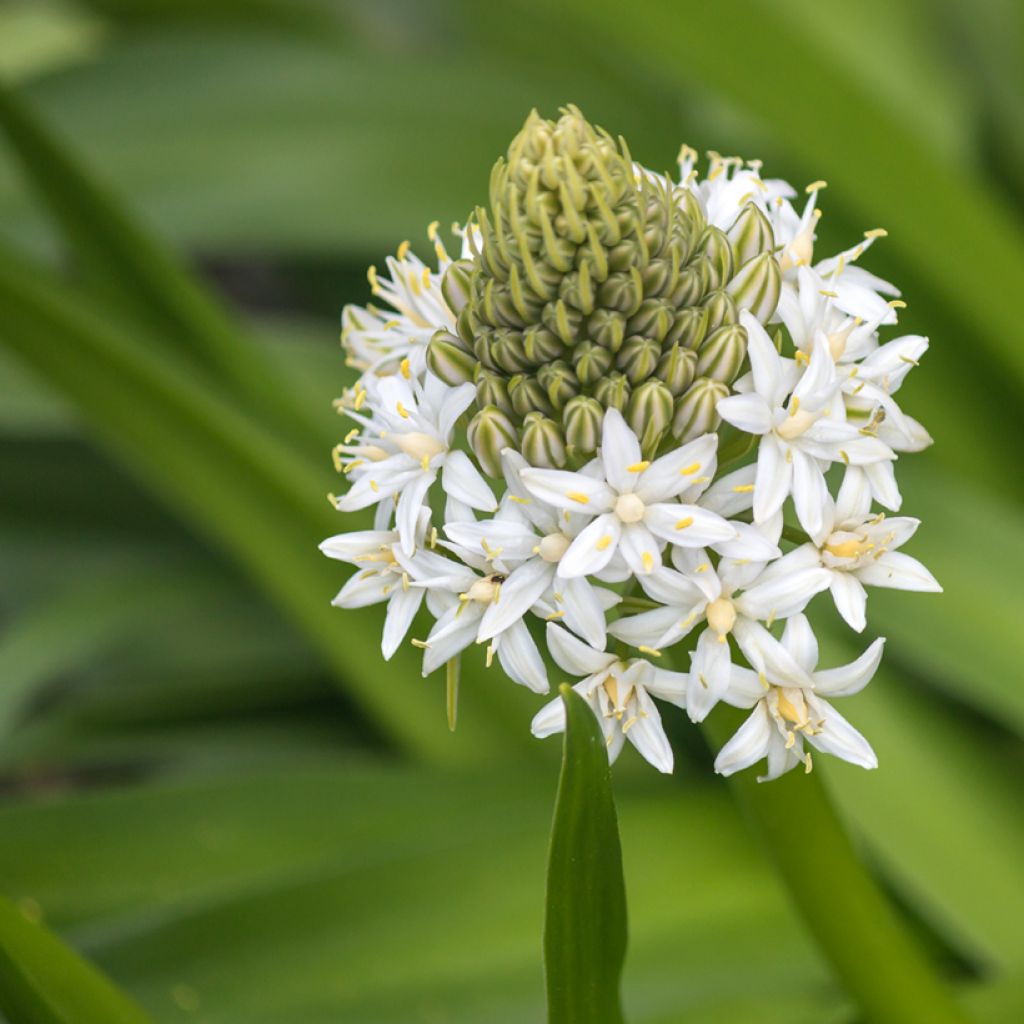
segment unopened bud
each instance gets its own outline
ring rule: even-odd
[[[732,249],[728,238],[722,230],[713,226],[707,226],[698,245],[699,250],[704,254],[706,269],[705,278],[707,291],[722,287],[732,277],[733,261]]]
[[[704,299],[703,308],[706,318],[706,332],[710,333],[724,325],[738,323],[739,311],[735,301],[726,291],[720,289],[712,292]]]
[[[501,477],[501,451],[508,447],[518,447],[518,440],[516,428],[505,414],[495,406],[489,405],[480,410],[470,422],[467,433],[469,443],[477,457],[483,470],[490,476]]]
[[[547,468],[559,468],[565,465],[566,457],[565,442],[559,425],[539,412],[531,412],[525,418],[522,433],[521,451],[523,455],[532,466]]]
[[[677,344],[662,355],[659,361],[656,371],[657,378],[665,383],[671,394],[675,397],[682,395],[691,384],[696,374],[697,354],[693,351]]]
[[[675,308],[673,304],[664,299],[653,298],[645,299],[635,314],[628,319],[627,328],[631,335],[640,335],[660,341],[664,339],[674,322]]]
[[[490,405],[495,406],[510,416],[513,412],[513,407],[509,398],[507,381],[505,377],[487,370],[479,369],[477,373],[476,383],[477,387],[477,403],[480,408]]]
[[[707,338],[699,351],[696,369],[698,375],[729,384],[738,376],[746,356],[748,339],[746,329],[738,324],[721,327]]]
[[[638,385],[650,378],[656,368],[661,355],[661,346],[654,339],[635,336],[626,341],[616,358],[616,367],[624,373],[632,385]]]
[[[598,309],[589,317],[587,324],[587,332],[590,339],[599,346],[614,353],[618,351],[624,341],[626,329],[626,320],[622,313],[614,310]]]
[[[470,297],[470,281],[473,268],[472,260],[460,260],[452,263],[446,270],[441,282],[441,292],[448,307],[456,317],[461,313]]]
[[[717,405],[720,400],[730,394],[729,387],[723,383],[706,378],[698,378],[684,395],[676,400],[671,434],[680,442],[686,442],[716,429],[721,419],[717,412]]]
[[[522,347],[526,358],[532,366],[541,366],[558,358],[565,352],[565,346],[559,337],[538,323],[525,329],[522,335]]]
[[[572,358],[576,375],[581,384],[585,386],[595,385],[603,377],[607,374],[611,366],[612,356],[610,352],[590,342],[581,342],[573,349]]]
[[[555,410],[560,410],[574,397],[579,393],[579,381],[569,364],[560,360],[541,367],[537,373],[537,380],[544,389],[550,403]]]
[[[591,455],[597,448],[601,440],[604,410],[600,402],[594,398],[581,395],[571,399],[566,405],[562,416],[566,445],[572,451]]]
[[[728,239],[732,248],[735,266],[740,267],[758,255],[774,248],[774,234],[770,223],[765,215],[755,204],[748,202],[728,231]]]
[[[549,414],[554,411],[548,400],[544,389],[535,377],[522,375],[515,375],[508,382],[508,394],[514,411],[519,418],[524,418],[532,412],[537,411],[545,414]]]
[[[461,339],[447,331],[441,330],[435,333],[428,346],[426,354],[426,362],[431,372],[446,383],[453,387],[472,380],[477,361],[474,355],[466,350]]]
[[[673,325],[663,342],[667,344],[678,342],[684,348],[696,349],[702,341],[707,329],[708,319],[708,311],[701,307],[689,307],[679,311],[676,315]]]
[[[668,429],[673,419],[673,396],[665,384],[657,380],[648,380],[633,391],[628,406],[626,417],[628,424],[640,440],[642,452],[645,458],[653,457],[663,436]]]
[[[727,290],[741,309],[748,309],[754,317],[763,323],[767,321],[775,311],[779,301],[781,286],[781,272],[775,256],[769,252],[765,252],[744,264],[736,275],[728,284]]]
[[[621,411],[625,409],[632,389],[627,379],[622,373],[614,371],[601,378],[594,388],[594,395],[605,409],[615,408]]]

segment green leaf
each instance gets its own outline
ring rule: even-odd
[[[623,1020],[619,987],[627,943],[627,910],[618,827],[612,791],[607,748],[601,728],[590,706],[566,683],[559,688],[566,716],[563,762],[552,827],[547,880],[547,905],[544,935],[545,965],[549,1024],[573,1024],[584,1021],[596,1024],[620,1024]]]
[[[28,918],[6,899],[0,897],[0,1007],[13,1024],[149,1024],[150,1018],[110,981],[41,926]]]

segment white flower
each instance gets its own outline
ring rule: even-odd
[[[408,242],[403,242],[396,257],[388,257],[386,263],[391,278],[380,276],[375,267],[371,267],[368,276],[374,297],[389,307],[346,305],[342,315],[342,340],[347,352],[349,365],[368,372],[396,372],[403,361],[416,377],[424,373],[426,349],[433,334],[439,329],[454,330],[455,316],[445,301],[440,288],[441,279],[451,260],[439,239],[436,222],[427,230],[438,260],[438,271],[433,271],[411,252]]]
[[[822,540],[827,488],[821,464],[843,461],[850,466],[889,462],[896,456],[887,445],[843,420],[844,408],[838,393],[841,384],[826,339],[820,333],[805,371],[801,375],[797,361],[781,357],[757,320],[745,312],[739,316],[748,333],[752,391],[723,398],[716,407],[723,418],[745,432],[760,436],[753,506],[755,523],[764,523],[777,513],[791,492],[799,522],[812,538]]]
[[[359,570],[343,587],[331,603],[340,608],[356,608],[387,601],[387,609],[382,641],[382,652],[385,660],[390,660],[407,633],[423,599],[424,591],[410,585],[409,561],[402,565],[398,531],[369,530],[336,535],[321,543],[320,550],[328,557],[355,565]],[[431,565],[437,572],[437,563],[445,560],[420,550],[414,557],[414,571],[426,573]],[[421,515],[417,533],[421,541],[429,516]]]
[[[357,389],[351,416],[363,423],[363,432],[348,437],[338,450],[345,472],[354,482],[349,492],[336,501],[339,511],[352,511],[374,505],[396,495],[396,522],[403,550],[407,555],[413,552],[416,521],[428,492],[440,473],[445,494],[477,510],[492,511],[498,506],[484,478],[465,452],[451,446],[456,422],[474,400],[476,390],[471,383],[452,389],[428,372],[423,384],[402,374],[368,379],[364,390]],[[369,394],[373,417],[366,417],[360,412]]]
[[[897,550],[916,532],[920,520],[908,517],[889,517],[871,512],[871,489],[863,471],[851,467],[847,472],[835,502],[829,501],[826,513],[827,536],[820,545],[807,544],[797,548],[787,556],[798,570],[819,565],[830,574],[829,588],[837,609],[847,623],[859,633],[866,625],[866,585],[925,592],[941,592],[941,585],[921,562]]]
[[[528,493],[521,479],[521,473],[529,468],[525,458],[507,448],[502,454],[502,464],[509,490],[498,517],[489,520],[452,523],[445,526],[445,534],[463,549],[509,573],[501,589],[501,603],[494,607],[486,630],[481,631],[480,639],[484,640],[519,619],[548,593],[555,606],[547,615],[562,618],[568,626],[599,650],[606,644],[605,606],[590,581],[583,577],[555,580],[559,564],[587,519],[578,515],[565,516],[560,509]]]
[[[803,610],[814,595],[827,588],[830,574],[818,565],[795,565],[790,554],[772,563],[770,574],[763,563],[752,563],[723,558],[716,571],[703,551],[678,549],[672,553],[676,570],[663,567],[640,581],[646,593],[663,607],[617,620],[610,627],[611,634],[640,649],[657,651],[679,641],[704,621],[708,626],[700,635],[691,658],[691,684],[687,692],[686,710],[693,721],[701,721],[724,695],[729,684],[732,664],[728,636],[733,636],[745,657],[761,676],[781,673],[806,680],[788,652],[762,623],[785,619]]]
[[[627,738],[646,760],[663,773],[672,772],[673,754],[661,723],[660,715],[651,694],[682,707],[685,700],[687,678],[685,674],[661,670],[644,660],[621,660],[615,655],[595,650],[552,622],[547,629],[548,648],[557,664],[572,676],[587,676],[573,687],[591,705],[601,724],[608,746],[609,760],[614,762]],[[565,730],[565,711],[563,702],[559,697],[544,707],[533,719],[531,730],[539,739]]]
[[[715,473],[717,439],[714,434],[704,436],[652,462],[642,459],[639,440],[614,407],[605,413],[599,460],[592,463],[593,473],[528,468],[521,473],[522,482],[532,495],[563,511],[596,517],[573,541],[559,561],[558,575],[569,578],[599,573],[619,551],[634,574],[644,576],[661,564],[661,550],[665,543],[697,547],[738,539],[738,531],[721,517],[693,504],[680,504],[672,499],[690,496],[696,499]]]
[[[715,770],[728,776],[767,757],[769,772],[758,781],[774,779],[803,761],[808,772],[811,767],[810,753],[804,750],[804,740],[817,749],[865,768],[877,768],[877,759],[866,739],[822,697],[848,696],[861,690],[872,678],[880,662],[884,640],[879,638],[854,662],[838,668],[816,672],[818,656],[817,641],[805,617],[799,614],[788,620],[781,642],[813,685],[781,673],[770,674],[767,688],[753,671],[733,667],[729,686],[724,699],[733,706],[753,709],[752,713],[715,759]]]
[[[422,646],[424,650],[422,673],[426,676],[451,660],[474,643],[487,643],[486,663],[489,667],[495,654],[505,672],[516,682],[540,693],[548,692],[548,681],[542,658],[521,616],[511,621],[504,615],[503,601],[507,598],[515,602],[517,589],[531,587],[531,574],[521,574],[519,580],[514,582],[502,571],[493,572],[480,560],[481,571],[441,557],[430,563],[423,562],[420,553],[410,559],[399,552],[401,563],[409,568],[413,588],[425,588],[434,598],[438,618]]]

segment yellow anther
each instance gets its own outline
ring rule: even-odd
[[[642,553],[642,563],[646,572],[652,571],[654,563],[654,557],[651,552],[646,551]]]
[[[402,418],[408,419],[410,415],[402,403],[400,401],[396,403],[396,410]]]
[[[337,510],[338,498],[332,493],[327,493],[327,499],[329,504]]]
[[[679,470],[680,475],[686,476],[690,476],[699,471],[701,467],[701,463],[695,462]]]
[[[380,289],[377,278],[377,270],[376,266],[372,265],[367,269],[367,278],[373,292],[375,294],[379,293]]]
[[[838,293],[834,291],[825,289],[819,289],[819,294],[825,297],[830,298],[839,298]]]
[[[346,476],[359,466],[365,464],[366,459],[356,458],[343,468],[342,471]]]
[[[864,232],[864,238],[871,239],[887,237],[888,233],[884,228],[876,228]]]
[[[691,515],[680,519],[675,523],[674,530],[683,530],[693,525],[694,519]]]
[[[697,566],[695,570],[696,572],[701,573],[708,571],[710,568],[710,563],[704,562]]]
[[[368,481],[371,488],[375,493],[379,493],[379,486],[375,480],[372,479]]]
[[[410,242],[407,240],[403,240],[397,250],[397,257],[399,261],[405,260],[410,248]]]
[[[588,504],[590,500],[589,496],[583,492],[575,491],[571,491],[566,494],[567,498],[580,504]]]
[[[800,397],[794,395],[791,400],[790,404],[789,413],[790,416],[796,416],[800,408]]]
[[[564,610],[558,610],[550,615],[546,616],[545,621],[554,621],[563,618],[565,614]]]
[[[890,308],[895,309],[902,309],[907,308],[907,303],[900,299],[893,299],[887,303]]]
[[[824,180],[818,180],[806,186],[805,190],[805,194],[809,194],[818,191],[827,187],[827,182]]]
[[[411,379],[411,370],[410,361],[407,357],[402,359],[400,366],[401,375],[406,379]]]
[[[810,358],[807,353],[801,350],[797,350],[795,354],[795,362],[799,365],[806,366],[810,363]]]
[[[437,240],[440,222],[434,219],[427,227],[427,237],[432,242]]]
[[[426,650],[430,648],[430,644],[424,641],[417,639],[413,638],[410,642],[414,646],[418,648]]]
[[[509,500],[522,505],[526,505],[531,503],[531,499],[527,497],[522,497],[515,495],[509,495],[508,498]]]
[[[639,645],[637,649],[642,653],[646,654],[653,657],[659,658],[662,656],[662,652],[655,648],[650,647],[646,645]]]
[[[644,460],[642,461],[631,465],[627,467],[627,470],[632,473],[640,473],[647,469],[651,464],[649,460]]]
[[[424,267],[421,277],[422,279],[422,286],[425,290],[429,290],[431,287],[431,273],[429,267]]]
[[[596,542],[596,549],[600,551],[606,550],[612,542],[613,539],[611,535],[605,534]]]
[[[755,490],[755,484],[743,484],[741,485],[735,485],[732,489],[733,492],[738,493],[749,493]]]

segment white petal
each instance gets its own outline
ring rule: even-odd
[[[506,629],[495,642],[498,658],[502,667],[512,680],[538,693],[546,693],[549,689],[547,676],[541,656],[524,622],[520,619]]]
[[[865,466],[864,470],[870,484],[875,500],[889,510],[898,511],[903,501],[895,477],[894,465],[892,461],[881,461]]]
[[[709,629],[705,629],[700,636],[691,659],[690,683],[687,689],[686,709],[692,721],[701,722],[728,690],[730,676],[731,660],[728,642],[723,642]]]
[[[690,606],[701,599],[702,591],[685,575],[681,572],[662,566],[646,576],[640,581],[643,589],[650,598],[663,604],[679,607]]]
[[[578,513],[597,515],[610,510],[616,495],[604,481],[585,474],[558,470],[530,468],[522,471],[520,475],[522,482],[533,496],[559,508]]]
[[[592,647],[598,650],[603,650],[607,643],[605,611],[597,591],[605,588],[595,588],[585,578],[573,578],[560,581],[557,585],[564,599],[560,606],[563,611],[566,625],[585,640]]]
[[[868,585],[922,592],[941,592],[942,588],[930,571],[917,559],[897,551],[889,551],[854,571],[861,582]]]
[[[481,642],[491,639],[523,618],[548,587],[554,574],[554,566],[540,558],[533,558],[514,570],[501,585],[497,600],[488,605],[481,620],[477,640]]]
[[[757,673],[748,668],[732,665],[730,670],[729,685],[723,697],[724,701],[734,707],[741,708],[752,708],[765,697],[767,690],[761,681]]]
[[[753,562],[765,562],[781,557],[781,551],[777,544],[768,539],[762,529],[754,525],[730,520],[729,525],[735,529],[737,536],[730,540],[712,543],[710,546],[723,557]]]
[[[866,591],[857,578],[851,573],[837,570],[832,572],[830,589],[837,611],[852,629],[862,632],[866,625]]]
[[[701,498],[701,506],[728,518],[751,509],[753,503],[754,485],[757,469],[756,464],[750,464],[723,476],[708,489]]]
[[[368,606],[385,600],[387,596],[386,588],[389,581],[384,575],[374,570],[358,572],[350,578],[331,602],[336,607],[351,609]]]
[[[754,435],[763,435],[769,432],[773,427],[772,410],[760,393],[753,393],[733,395],[721,399],[717,404],[717,411],[722,418],[743,432]]]
[[[697,505],[669,504],[658,503],[648,506],[644,518],[644,525],[657,536],[676,545],[687,547],[704,547],[719,542],[736,540],[738,535],[734,526],[717,514]]]
[[[558,733],[564,732],[566,724],[565,704],[560,696],[544,706],[534,717],[531,723],[531,733],[538,738],[543,738]]]
[[[793,475],[792,490],[795,509],[800,523],[814,542],[819,545],[824,542],[828,532],[826,526],[826,513],[829,509],[830,500],[824,477],[815,458],[795,448],[793,453]]]
[[[871,681],[880,663],[885,642],[884,638],[877,638],[855,661],[843,666],[817,672],[814,677],[816,692],[830,697],[847,696],[857,693]]]
[[[640,475],[634,492],[646,503],[664,501],[681,494],[689,489],[698,487],[696,481],[702,478],[713,479],[717,465],[717,434],[706,434],[658,458]]]
[[[673,768],[673,753],[661,723],[660,713],[652,700],[641,687],[636,690],[638,713],[635,719],[623,726],[625,736],[645,759],[662,773],[671,773]]]
[[[475,640],[480,617],[471,603],[462,612],[457,619],[458,606],[454,607],[439,620],[426,641],[428,645],[424,652],[422,673],[424,677],[439,668],[471,645]]]
[[[390,547],[397,539],[395,531],[379,530],[366,530],[340,534],[326,539],[319,546],[320,551],[330,558],[350,562],[362,556],[379,552]]]
[[[558,563],[558,576],[569,578],[590,575],[600,572],[610,561],[617,549],[621,535],[621,522],[611,512],[600,516],[585,528],[573,541]]]
[[[649,693],[678,707],[685,709],[687,690],[691,680],[687,673],[677,672],[661,669],[650,663],[644,675],[644,686]]]
[[[767,756],[769,741],[774,727],[765,705],[759,702],[750,715],[720,751],[714,762],[715,771],[726,777],[751,766]]]
[[[801,668],[808,673],[813,673],[818,661],[819,652],[817,639],[806,616],[798,614],[789,618],[786,623],[781,642]]]
[[[459,450],[447,452],[442,473],[442,486],[445,492],[475,509],[492,513],[498,506],[494,496],[479,470],[473,464],[466,453]]]
[[[455,423],[474,401],[476,396],[476,386],[467,382],[448,391],[441,403],[438,419],[438,432],[446,444],[450,442]]]
[[[764,582],[759,582],[743,593],[735,602],[738,610],[753,619],[783,619],[803,610],[812,597],[828,587],[831,580],[830,571],[818,566],[796,570],[791,572],[774,574]]]
[[[756,670],[764,673],[770,683],[812,688],[812,678],[796,661],[786,648],[759,623],[741,616],[737,620],[733,628],[733,633],[745,657]]]
[[[638,577],[649,574],[661,565],[661,546],[644,523],[630,523],[623,527],[619,545],[619,549],[627,564]],[[653,506],[648,512],[653,511]]]
[[[436,479],[436,472],[432,471],[420,472],[399,494],[396,510],[396,524],[400,539],[402,552],[410,556],[416,548],[417,528],[421,510],[427,493]]]
[[[608,631],[615,637],[634,647],[644,646],[657,649],[666,633],[678,627],[683,617],[680,609],[673,607],[662,607],[618,619],[608,627]]]
[[[630,471],[630,467],[638,466],[642,460],[641,448],[636,436],[626,423],[620,412],[616,408],[611,408],[605,413],[600,453],[606,480],[618,493],[627,493],[633,490],[638,477],[638,470]]]
[[[548,623],[546,633],[548,650],[559,667],[573,676],[588,676],[604,671],[617,660],[616,655],[598,651],[588,645],[565,629],[553,623]]]
[[[809,742],[818,749],[866,769],[877,768],[877,758],[867,740],[838,712],[827,701],[813,700],[812,707],[824,721],[820,731],[807,737]]]
[[[758,320],[747,309],[740,312],[740,324],[746,329],[748,336],[748,350],[755,390],[772,407],[779,406],[786,393],[782,361],[772,341]]]
[[[424,591],[420,588],[405,588],[398,586],[389,599],[382,639],[382,652],[385,660],[389,660],[403,641],[422,602]]]
[[[772,517],[782,506],[790,491],[792,479],[792,465],[787,459],[783,447],[773,434],[764,435],[759,444],[753,508],[755,522],[762,523]]]
[[[444,526],[444,534],[455,543],[476,553],[488,556],[497,551],[504,560],[526,559],[531,557],[539,539],[531,528],[519,522],[507,520],[492,519],[483,521],[449,523]]]
[[[870,512],[872,497],[871,487],[862,468],[850,465],[846,470],[835,503],[835,519],[837,524],[845,524]]]

